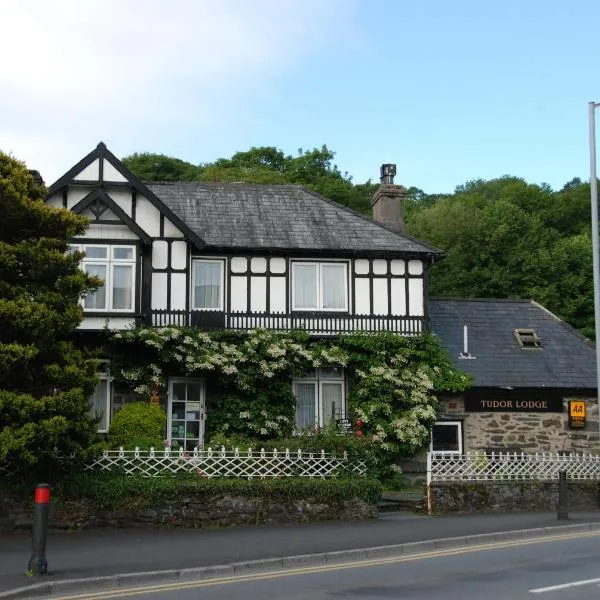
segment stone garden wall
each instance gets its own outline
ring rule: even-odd
[[[340,502],[332,505],[320,503],[308,499],[287,504],[263,501],[265,500],[225,495],[218,495],[198,503],[192,498],[159,506],[140,509],[133,508],[110,511],[99,511],[94,509],[89,502],[82,500],[70,502],[59,502],[51,506],[50,527],[64,529],[83,529],[103,527],[136,528],[180,527],[196,528],[271,523],[293,523],[323,520],[359,520],[377,517],[376,506],[357,499]],[[31,529],[34,506],[21,498],[0,493],[0,530]]]
[[[480,482],[433,482],[429,490],[432,514],[502,512],[556,511],[558,502],[558,483],[554,481],[526,481],[504,482],[484,481]],[[568,510],[594,510],[600,508],[600,483],[595,481],[568,481]]]

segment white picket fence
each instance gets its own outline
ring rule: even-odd
[[[85,467],[86,470],[117,471],[130,475],[138,475],[146,477],[156,477],[181,473],[192,473],[203,477],[269,478],[295,477],[316,478],[335,478],[344,473],[359,476],[366,476],[367,469],[364,461],[350,458],[346,452],[339,456],[332,453],[282,450],[269,451],[249,449],[243,452],[238,449],[227,450],[223,447],[215,450],[211,448],[188,451],[181,449],[174,451],[170,449],[142,451],[137,449],[129,451],[124,449],[107,451]]]
[[[449,453],[429,453],[427,461],[427,483],[447,481],[478,481],[557,480],[559,471],[566,471],[570,480],[600,480],[600,456],[584,454],[567,455],[547,453],[526,454],[522,453],[468,453],[464,455]]]

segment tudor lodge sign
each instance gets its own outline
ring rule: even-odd
[[[562,398],[558,397],[536,398],[491,398],[467,396],[465,399],[465,412],[563,412],[563,405]]]

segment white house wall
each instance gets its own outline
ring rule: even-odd
[[[138,196],[136,203],[136,222],[147,234],[154,238],[160,238],[160,212],[148,199],[142,196]]]
[[[125,225],[117,225],[97,224],[91,223],[82,238],[97,240],[108,241],[112,240],[117,241],[125,240],[130,241],[138,241],[139,239],[136,233],[135,233]]]
[[[113,182],[127,182],[127,180],[108,160],[103,160],[103,177],[104,181]]]
[[[187,302],[187,273],[171,273],[170,277],[171,281],[170,308],[173,310],[186,310]]]
[[[73,179],[77,181],[94,181],[99,179],[99,171],[100,159],[96,159],[90,164],[77,174]]]
[[[127,216],[132,217],[132,193],[129,189],[115,188],[110,188],[105,190],[107,193],[123,211]]]
[[[167,309],[168,307],[167,295],[168,285],[168,280],[167,273],[158,272],[160,273],[152,273],[152,309]]]

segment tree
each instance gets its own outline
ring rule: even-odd
[[[144,181],[195,181],[218,182],[239,182],[261,184],[294,184],[301,185],[328,198],[366,214],[370,214],[370,200],[377,186],[370,182],[360,185],[353,185],[351,178],[346,173],[342,173],[334,163],[335,153],[324,146],[310,150],[299,149],[296,156],[286,155],[279,149],[269,146],[251,148],[247,151],[235,153],[231,158],[221,158],[211,163],[207,163],[196,166],[188,162],[161,154],[143,153],[136,153],[122,159],[123,163],[137,176]]]
[[[163,154],[149,153],[135,153],[122,160],[123,164],[141,179],[144,181],[194,181],[199,179],[201,172],[201,168],[180,159],[167,156]]]
[[[88,399],[96,385],[94,361],[87,361],[69,339],[83,318],[79,302],[81,295],[98,284],[79,269],[80,253],[68,253],[68,241],[86,230],[87,220],[63,209],[51,208],[43,203],[44,188],[34,180],[24,164],[0,151],[0,462],[9,461],[12,465],[45,468],[55,461],[56,452],[79,455],[91,442],[95,434],[95,421],[90,418]]]
[[[536,186],[512,176],[488,181],[475,180],[458,187],[454,194],[437,197],[434,203],[413,203],[409,212],[407,228],[412,235],[429,242],[446,251],[444,259],[431,269],[429,293],[441,296],[512,298],[531,298],[541,303],[587,335],[593,335],[593,291],[591,265],[591,242],[589,232],[589,186],[573,181],[556,194],[546,185]]]

